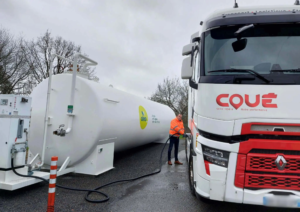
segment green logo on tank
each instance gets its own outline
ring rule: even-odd
[[[140,125],[141,129],[145,129],[147,125],[148,121],[148,116],[146,111],[144,107],[140,106],[139,107],[139,115]]]

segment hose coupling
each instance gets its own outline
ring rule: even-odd
[[[53,132],[54,136],[55,135],[63,137],[66,135],[66,130],[65,130],[62,128],[66,125],[63,124],[58,127],[60,128]]]

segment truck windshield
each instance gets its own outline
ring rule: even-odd
[[[242,72],[219,71],[221,70],[240,69],[252,70],[263,76],[271,77],[275,74],[285,75],[300,74],[300,24],[274,24],[270,25],[256,25],[252,28],[248,29],[241,33],[241,39],[246,39],[247,43],[245,48],[239,51],[234,51],[232,44],[238,40],[234,33],[243,26],[237,26],[218,28],[205,32],[204,64],[206,76],[221,75],[237,75],[250,74],[246,72],[248,71]]]

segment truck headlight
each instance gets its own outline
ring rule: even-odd
[[[224,167],[228,167],[229,154],[230,153],[225,151],[216,149],[202,145],[203,154],[204,156],[204,160],[205,160],[216,165],[218,165]]]

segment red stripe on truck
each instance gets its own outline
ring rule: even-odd
[[[239,152],[240,153],[245,154],[249,153],[252,149],[261,149],[280,150],[289,150],[300,151],[300,143],[299,141],[291,140],[276,140],[256,139],[249,139],[248,141],[242,142],[240,143]]]
[[[213,164],[208,161],[204,160],[206,172],[208,176],[209,175],[210,177],[210,173],[209,164]]]

